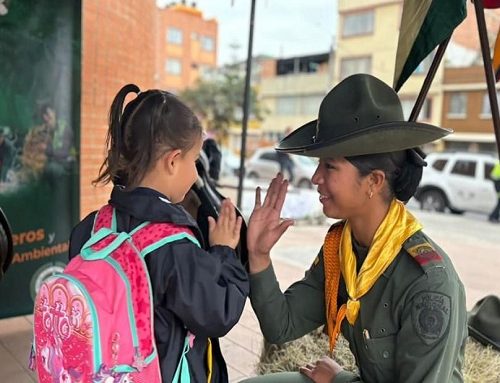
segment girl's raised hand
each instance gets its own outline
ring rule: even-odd
[[[283,174],[279,173],[271,182],[269,187],[263,205],[261,202],[261,193],[260,188],[256,188],[256,196],[254,209],[249,220],[247,234],[247,241],[249,253],[249,264],[251,273],[256,273],[263,270],[269,266],[270,262],[270,250],[275,244],[286,230],[293,224],[293,220],[289,219],[281,219],[280,215],[286,196],[288,185],[288,181],[283,179]]]
[[[219,245],[224,245],[235,249],[240,239],[240,231],[242,223],[242,217],[236,217],[236,213],[235,208],[229,199],[224,199],[221,205],[219,216],[216,222],[213,217],[208,217],[209,229],[209,242],[210,246]]]

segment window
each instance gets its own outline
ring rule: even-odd
[[[179,29],[174,27],[169,27],[167,30],[167,40],[169,43],[182,45],[183,40],[183,35],[182,30]]]
[[[465,176],[470,177],[475,177],[476,167],[476,163],[475,161],[465,160],[457,160],[451,172],[452,174]]]
[[[182,71],[182,67],[181,62],[179,59],[173,59],[171,58],[166,60],[165,66],[165,70],[170,74],[175,75],[180,75]]]
[[[361,57],[357,58],[345,58],[341,60],[340,71],[340,76],[342,80],[351,75],[359,73],[371,73],[371,57]]]
[[[467,109],[467,93],[451,93],[449,98],[448,117],[451,118],[465,118]]]
[[[348,14],[344,16],[343,23],[343,28],[342,33],[343,37],[347,37],[366,34],[373,33],[374,27],[374,11],[372,10],[356,13]]]
[[[202,36],[201,39],[201,43],[202,49],[209,52],[214,50],[214,42],[213,38],[206,36]]]
[[[295,115],[299,114],[298,104],[297,101],[297,97],[291,96],[283,96],[277,98],[276,109],[276,113],[279,115]]]
[[[319,110],[319,107],[321,103],[323,97],[320,95],[306,95],[308,96],[303,96],[301,99],[301,109],[300,107],[301,114],[308,115],[317,115]]]
[[[491,108],[490,104],[489,95],[486,91],[483,95],[481,112],[480,117],[483,118],[491,118]],[[497,92],[497,104],[499,103],[500,99],[500,92]]]
[[[432,168],[438,171],[443,171],[443,170],[446,165],[448,161],[447,159],[438,159],[434,161],[432,165]]]
[[[260,157],[261,160],[275,161],[278,162],[277,153],[275,152],[264,152]]]

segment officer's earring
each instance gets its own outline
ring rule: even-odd
[[[369,199],[372,199],[373,195],[373,191],[371,189],[369,192]]]

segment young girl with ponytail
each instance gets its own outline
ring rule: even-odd
[[[189,231],[193,236],[166,243],[146,255],[145,260],[151,281],[154,310],[154,333],[163,382],[172,382],[181,358],[186,357],[189,376],[181,381],[204,382],[228,382],[228,376],[217,338],[226,334],[239,321],[249,290],[248,277],[234,250],[239,241],[241,218],[237,218],[234,207],[228,199],[224,201],[217,221],[209,217],[209,243],[205,244],[195,220],[179,205],[197,178],[196,162],[202,147],[202,129],[194,113],[174,95],[160,90],[140,91],[136,85],[128,84],[118,92],[111,106],[107,143],[108,153],[95,183],[114,183],[109,203],[115,210],[117,231],[129,233],[144,222],[172,224]],[[90,238],[96,212],[92,212],[73,229],[70,242],[70,259],[78,254],[85,243]],[[185,340],[188,333],[193,335],[186,354]],[[125,99],[131,94],[136,96],[123,107]]]

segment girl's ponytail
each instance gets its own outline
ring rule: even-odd
[[[109,114],[109,127],[106,141],[106,145],[108,149],[107,156],[100,168],[98,178],[92,182],[94,185],[102,182],[102,183],[106,184],[113,180],[115,184],[120,176],[122,152],[124,147],[124,139],[123,110],[123,106],[126,96],[132,92],[139,94],[140,90],[138,86],[134,84],[128,84],[122,87],[115,97],[112,103]]]

